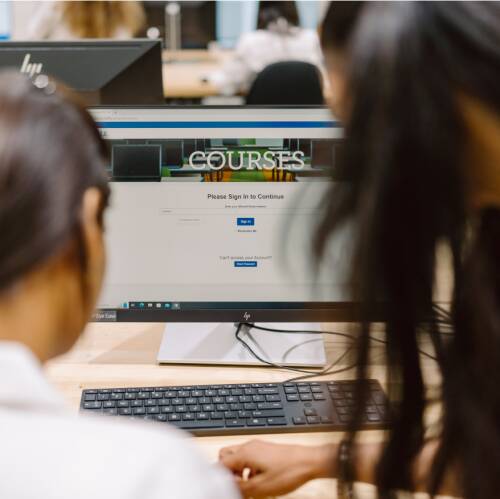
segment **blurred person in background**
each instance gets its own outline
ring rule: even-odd
[[[318,35],[315,30],[304,29],[299,26],[299,19],[296,5],[294,1],[260,1],[259,6],[257,30],[243,34],[237,44],[234,57],[220,70],[209,75],[208,80],[218,88],[220,92],[226,95],[231,95],[239,93],[247,93],[255,77],[267,66],[276,62],[293,60],[308,62],[322,68],[322,55]]]
[[[43,1],[33,15],[26,33],[28,39],[66,40],[92,38],[128,39],[137,36],[145,25],[145,13],[141,2],[127,1]]]

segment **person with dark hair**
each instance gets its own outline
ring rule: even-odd
[[[499,2],[333,2],[322,27],[322,42],[333,95],[332,108],[345,124],[347,138],[340,168],[352,181],[341,189],[334,185],[324,201],[324,216],[313,244],[317,260],[325,260],[331,235],[343,224],[351,223],[355,235],[352,271],[352,297],[359,305],[357,377],[359,381],[350,429],[341,444],[322,447],[283,446],[254,442],[221,450],[221,461],[239,477],[242,469],[250,469],[249,480],[238,480],[243,494],[255,498],[284,493],[317,476],[338,478],[341,497],[351,497],[353,480],[376,484],[380,498],[396,497],[396,490],[420,491],[481,499],[498,497],[500,489],[500,393],[498,389],[500,358],[500,89],[500,8]],[[367,400],[362,381],[367,377],[373,320],[382,309],[384,313],[390,425],[383,443],[365,444],[355,437]],[[441,415],[438,426],[429,427],[424,420],[428,393],[419,348],[421,340],[433,344],[441,381],[440,393]],[[442,316],[434,305],[439,250],[444,247],[449,251],[454,282],[449,317],[450,332],[442,331]]]
[[[304,29],[299,26],[299,19],[296,5],[294,1],[281,1],[261,0],[259,4],[257,30],[242,35],[237,44],[234,57],[226,63],[222,69],[208,75],[208,80],[218,88],[220,92],[226,94],[247,93],[257,75],[266,67],[273,63],[285,61],[299,61],[311,63],[322,69],[322,56],[318,36],[315,30]]]
[[[94,417],[75,417],[44,377],[41,364],[65,352],[75,343],[94,308],[101,285],[105,264],[103,236],[103,218],[109,194],[105,170],[107,150],[90,115],[61,89],[39,77],[34,83],[18,73],[1,73],[0,78],[0,466],[0,497],[7,499],[70,499],[156,499],[168,497],[183,499],[236,498],[238,494],[226,471],[212,468],[199,457],[186,438],[175,430]]]

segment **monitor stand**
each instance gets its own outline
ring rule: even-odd
[[[167,323],[163,336],[157,359],[160,364],[204,364],[262,366],[261,362],[255,359],[235,337],[237,324],[231,323]],[[323,367],[326,363],[326,359],[322,335],[302,333],[280,333],[268,332],[242,326],[240,337],[248,343],[255,352],[264,359],[275,364],[297,367]],[[315,323],[260,323],[256,324],[272,328],[295,331],[308,330],[320,331],[320,325]]]

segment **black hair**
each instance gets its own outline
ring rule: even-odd
[[[261,0],[259,3],[257,29],[267,29],[269,25],[278,21],[278,19],[282,18],[286,20],[290,26],[299,26],[299,18],[297,8],[295,1],[290,1],[286,0],[282,1],[268,0]]]
[[[348,220],[354,224],[355,250],[352,277],[353,298],[358,302],[361,319],[359,330],[358,379],[366,378],[373,318],[382,305],[386,330],[387,381],[391,402],[391,425],[376,476],[380,496],[389,497],[395,489],[413,489],[412,462],[424,445],[426,392],[418,346],[422,337],[427,334],[434,344],[442,377],[441,396],[443,411],[439,444],[427,485],[429,492],[436,493],[443,482],[444,473],[457,465],[457,482],[467,499],[495,497],[500,487],[500,394],[497,381],[500,357],[500,211],[494,207],[481,211],[474,221],[468,210],[465,171],[474,167],[467,148],[469,132],[461,97],[466,96],[500,118],[500,3],[473,2],[332,2],[322,27],[322,43],[325,50],[344,50],[347,59],[346,142],[340,170],[351,180],[348,188],[333,188],[325,200],[325,215],[315,240],[316,255],[323,259],[325,247],[335,229]],[[440,244],[450,248],[454,281],[451,318],[453,334],[443,340],[433,302],[437,262],[436,252]],[[367,396],[359,382],[356,409],[348,436],[353,443]]]
[[[99,216],[102,224],[102,213],[107,203],[109,193],[105,169],[107,149],[91,117],[72,95],[58,83],[50,82],[40,89],[28,78],[13,72],[2,72],[0,76],[0,235],[0,293],[69,245],[75,247],[77,259],[84,268],[86,264],[81,228],[81,211],[84,192],[91,187],[97,187],[101,193],[102,201]]]

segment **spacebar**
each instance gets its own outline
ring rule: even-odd
[[[192,421],[172,422],[170,423],[181,429],[188,430],[204,429],[217,428],[224,428],[225,426],[224,421],[218,421],[203,420],[199,421]]]

